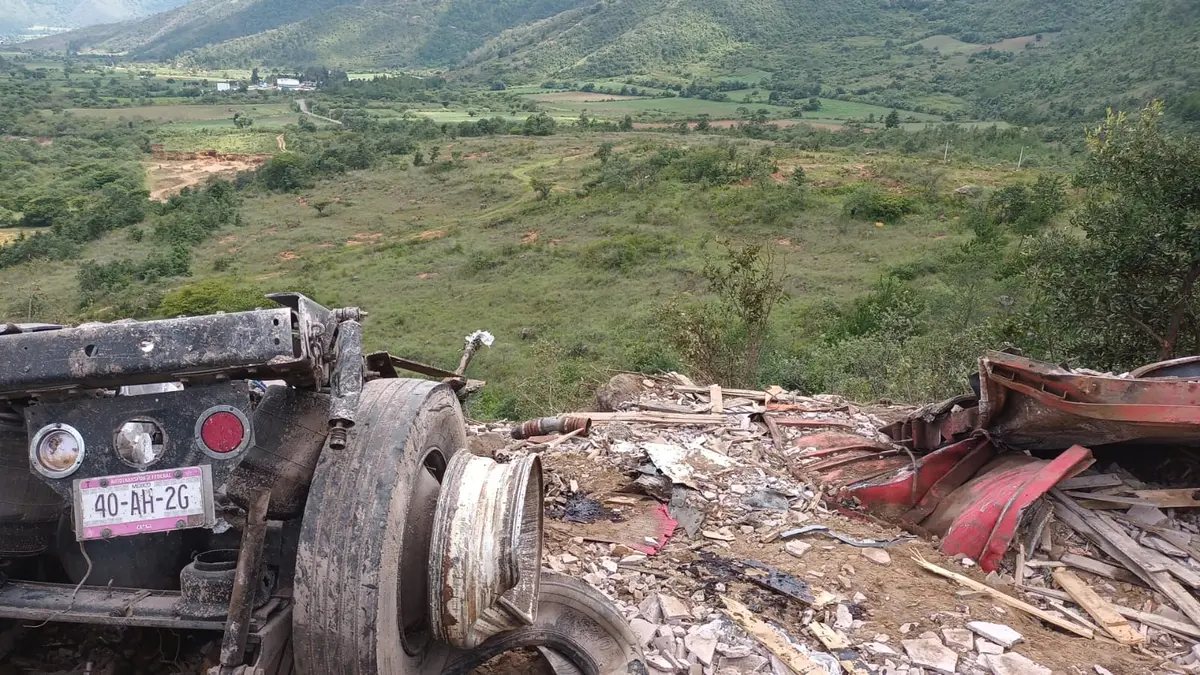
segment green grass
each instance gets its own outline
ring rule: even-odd
[[[706,240],[714,236],[767,244],[788,276],[789,298],[780,316],[802,317],[807,308],[833,300],[845,301],[867,291],[889,266],[925,258],[962,241],[965,235],[935,207],[884,228],[843,218],[840,196],[865,177],[895,187],[926,162],[883,156],[865,162],[861,154],[782,151],[777,160],[783,175],[802,165],[814,187],[810,208],[787,214],[773,224],[744,219],[755,188],[735,186],[709,188],[668,183],[641,193],[576,193],[600,168],[593,154],[604,140],[618,144],[618,152],[631,152],[646,142],[695,145],[716,142],[714,137],[638,133],[576,137],[461,139],[444,145],[443,159],[455,151],[471,158],[445,173],[415,168],[402,156],[390,167],[346,174],[300,194],[249,194],[244,205],[242,227],[227,229],[195,249],[192,276],[160,283],[159,292],[218,276],[263,291],[308,288],[324,303],[360,305],[371,313],[366,325],[368,345],[451,366],[465,334],[481,328],[498,335],[497,345],[480,356],[474,374],[512,392],[546,364],[543,350],[551,345],[582,355],[598,369],[622,362],[631,346],[644,339],[672,297],[704,291],[698,280]],[[43,320],[77,319],[75,276],[80,260],[0,270],[0,312],[16,317],[34,293]],[[115,232],[88,247],[86,259],[100,262],[147,255],[157,246],[149,240],[133,244],[125,232]],[[965,183],[992,185],[1011,180],[1013,170],[952,165],[942,184],[943,192]],[[604,251],[644,239],[660,243],[626,269],[609,269],[588,260],[604,260]],[[556,185],[548,200],[538,201],[527,183],[536,176]],[[339,199],[324,219],[298,200]],[[199,144],[206,129],[167,137]],[[270,135],[248,133],[243,138],[274,141]],[[522,329],[532,329],[537,339],[521,340]],[[92,316],[117,319],[100,307]],[[745,141],[743,153],[763,145]],[[212,139],[230,139],[233,135],[213,132]]]
[[[209,121],[231,119],[234,111],[243,109],[252,116],[275,116],[290,113],[290,106],[285,104],[265,104],[245,105],[229,104],[227,105],[162,105],[120,108],[84,108],[68,109],[71,113],[80,117],[110,120],[129,119],[142,119],[163,123]]]
[[[756,102],[746,103],[741,101],[717,102],[692,98],[637,98],[608,101],[576,101],[548,100],[545,89],[528,97],[538,101],[541,107],[556,116],[575,118],[583,111],[594,117],[616,121],[629,114],[638,122],[665,122],[696,118],[704,113],[714,120],[743,118],[738,108],[745,108],[752,112],[765,108],[773,119],[790,119],[792,108]],[[835,99],[821,98],[822,106],[820,111],[803,114],[806,120],[831,123],[853,119],[865,120],[871,113],[880,118],[887,115],[891,109],[886,107]],[[902,117],[912,116],[921,121],[941,121],[937,116],[901,110]],[[739,94],[743,95],[752,90],[739,90]],[[766,91],[759,90],[765,97]]]

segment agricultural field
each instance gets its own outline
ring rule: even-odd
[[[289,104],[264,104],[246,105],[231,102],[223,105],[161,105],[120,108],[80,108],[67,110],[72,114],[80,117],[118,121],[148,121],[156,124],[203,128],[234,128],[233,115],[240,110],[252,118],[256,126],[280,126],[295,123],[297,116]]]

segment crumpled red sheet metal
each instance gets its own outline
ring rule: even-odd
[[[972,479],[941,500],[936,509],[922,524],[926,529],[942,538],[941,551],[948,555],[962,554],[974,559],[985,572],[997,569],[1017,531],[1026,510],[1060,481],[1078,474],[1093,463],[1092,454],[1088,448],[1076,444],[1051,460],[1037,459],[1021,453],[1008,453],[993,460]]]
[[[996,449],[987,437],[982,436],[952,444],[917,459],[916,471],[907,467],[885,477],[849,485],[834,495],[841,500],[853,498],[869,513],[917,532],[942,537],[941,551],[948,555],[963,554],[977,561],[985,572],[995,570],[1016,533],[1026,509],[1061,480],[1076,475],[1092,463],[1091,451],[1081,446],[1072,447],[1052,460],[1041,460],[1019,453],[1007,453],[996,458]]]
[[[985,429],[998,441],[1008,446],[1033,450],[1059,450],[1075,445],[1094,446],[1132,441],[1151,442],[1200,442],[1200,377],[1193,375],[1193,357],[1142,367],[1128,377],[1079,372],[1009,353],[988,352],[979,363],[979,396],[961,396],[920,409],[903,420],[880,429],[889,437],[912,450],[929,451],[970,434],[976,428]]]

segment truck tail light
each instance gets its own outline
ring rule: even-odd
[[[51,478],[63,478],[75,472],[84,460],[85,446],[81,434],[73,427],[63,424],[51,424],[38,431],[33,438],[30,445],[30,460],[35,469],[40,473]]]
[[[225,458],[242,451],[250,444],[251,430],[248,419],[240,410],[227,406],[218,406],[205,411],[196,424],[196,440],[201,449],[211,456]]]

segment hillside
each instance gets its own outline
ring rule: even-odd
[[[130,20],[171,9],[181,4],[187,0],[0,0],[0,35],[16,32],[33,25],[75,28]]]
[[[698,77],[735,75],[747,71],[773,75],[771,82],[753,84],[790,91],[811,90],[869,103],[943,115],[960,112],[974,118],[1003,118],[1020,123],[1098,116],[1109,105],[1143,101],[1156,95],[1172,99],[1200,89],[1200,5],[1192,0],[1066,0],[1052,4],[1033,0],[501,0],[248,0],[234,4],[220,0],[197,1],[139,22],[41,40],[32,45],[61,50],[69,40],[97,51],[127,53],[137,59],[182,61],[206,67],[301,66],[317,64],[350,70],[393,68],[447,69],[480,81],[539,82],[543,80],[645,76],[684,84]]]

